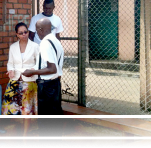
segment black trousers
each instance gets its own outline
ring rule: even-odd
[[[39,136],[50,136],[54,137],[58,136],[60,137],[62,136],[63,118],[63,114],[61,106],[61,86],[60,79],[58,78],[54,80],[46,80],[43,82],[38,84],[38,112],[39,118],[38,116],[39,132]],[[39,140],[39,147],[52,147],[53,145],[57,146],[62,147],[62,140]]]

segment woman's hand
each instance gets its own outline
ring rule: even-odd
[[[14,72],[15,71],[11,70],[6,73],[11,80],[14,76]]]

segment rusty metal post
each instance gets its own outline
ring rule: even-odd
[[[3,25],[6,21],[6,14],[7,16],[6,12],[7,14],[6,5],[6,0],[3,0],[2,3],[2,14],[3,12],[2,19],[2,20]]]
[[[150,23],[151,17],[150,13],[151,13],[150,5],[151,5],[149,0],[141,0],[141,29],[140,34],[141,32],[140,39],[140,105],[141,109],[146,110],[144,111],[151,110],[151,89],[150,91],[151,76],[150,71],[151,73],[151,62],[150,53],[151,55],[150,48]]]
[[[87,18],[88,14],[87,10],[88,12],[87,3],[89,1],[85,0],[79,0],[79,28],[78,32],[79,40],[79,46],[78,50],[79,48],[78,57],[78,104],[82,106],[86,106],[86,100],[85,93],[86,95],[85,89],[86,89],[85,85],[86,87],[85,77],[86,71],[85,73],[86,63],[86,52],[88,48],[88,22],[87,24],[88,19]]]
[[[40,11],[40,7],[39,0],[37,0],[37,13],[38,15]]]
[[[36,3],[35,5],[36,1],[34,1],[36,0],[32,1],[32,16],[36,15],[35,14],[35,9]]]

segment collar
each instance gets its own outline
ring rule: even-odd
[[[47,17],[49,17],[53,16],[53,12],[51,15],[45,15],[43,11],[42,14]]]

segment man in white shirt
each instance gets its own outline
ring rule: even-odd
[[[29,77],[35,75],[40,75],[41,79],[45,80],[44,81],[43,88],[44,86],[42,97],[38,98],[38,114],[41,115],[58,115],[63,114],[61,106],[61,90],[60,77],[62,76],[62,72],[63,62],[64,52],[62,46],[60,42],[51,32],[51,23],[49,19],[45,18],[41,19],[36,23],[36,30],[41,40],[42,40],[40,44],[41,64],[41,69],[37,70],[27,70],[22,73],[25,76]],[[53,45],[49,42],[50,40],[53,44]],[[54,44],[55,48],[53,46]],[[56,51],[55,49],[56,47]]]
[[[52,34],[54,34],[60,41],[60,32],[64,31],[63,30],[62,22],[60,18],[57,16],[53,14],[53,11],[55,7],[54,0],[45,0],[43,4],[43,13],[38,14],[32,17],[30,25],[28,29],[29,31],[29,38],[33,41],[39,44],[40,44],[41,41],[36,31],[36,25],[37,21],[43,18],[48,18],[51,22],[52,26],[51,30]]]

